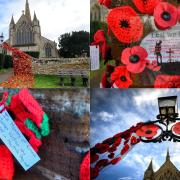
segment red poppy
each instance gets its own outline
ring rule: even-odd
[[[85,156],[80,166],[80,180],[85,180],[90,179],[90,152],[88,152]]]
[[[159,129],[159,127],[158,126],[153,124],[148,124],[150,125],[145,125],[141,127],[141,128],[136,131],[136,134],[141,137],[143,137],[150,138],[150,139],[154,137],[157,133],[157,132]]]
[[[114,72],[111,75],[111,80],[114,84],[114,87],[121,88],[128,88],[131,84],[132,86],[132,81],[130,77],[130,73],[129,72],[125,66],[120,66],[116,67]]]
[[[109,149],[109,145],[105,144],[102,144],[98,143],[95,147],[98,151],[99,154],[101,154],[105,152]]]
[[[143,34],[143,24],[139,15],[129,6],[121,6],[123,7],[118,7],[111,10],[107,17],[107,22],[109,27],[115,36],[120,42],[128,44],[139,41]]]
[[[156,72],[159,71],[160,71],[161,67],[162,66],[158,66],[157,60],[154,60],[150,62],[150,60],[146,60],[146,67],[151,70]]]
[[[110,8],[112,1],[113,0],[98,0],[98,2],[102,5],[103,5],[108,8]]]
[[[99,174],[100,169],[97,165],[96,167],[90,169],[91,179],[92,179],[96,178]]]
[[[129,150],[130,147],[127,143],[121,151],[121,155],[125,155],[123,154],[127,153],[128,149]]]
[[[152,14],[153,14],[154,10],[154,9],[158,3],[162,1],[163,0],[133,0],[133,2],[137,8],[141,13]]]
[[[118,138],[115,142],[114,144],[116,147],[120,145],[122,139],[120,138]]]
[[[116,164],[121,160],[121,157],[120,157],[113,159],[111,162],[111,164],[115,165]]]
[[[90,160],[91,158],[91,163],[92,163],[96,162],[99,158],[100,157],[96,154],[92,155],[91,154]]]
[[[117,146],[114,146],[114,145],[108,149],[108,152],[113,152],[117,150]]]
[[[131,145],[134,145],[138,143],[138,141],[136,137],[132,136],[131,139]]]
[[[106,166],[108,163],[108,159],[101,159],[103,160],[99,160],[96,165],[96,167],[100,167],[99,168]]]
[[[172,129],[173,131],[174,132],[179,135],[180,135],[180,122],[176,123],[175,126],[174,124]]]
[[[177,24],[178,20],[178,9],[173,5],[166,2],[162,2],[160,3],[155,7],[154,12],[154,20],[156,25],[158,29],[164,30],[169,28]]]
[[[155,80],[154,87],[157,88],[179,88],[180,86],[180,75],[172,75],[174,76],[166,75],[158,75]]]
[[[140,46],[135,46],[131,48],[128,48],[124,49],[121,56],[121,60],[123,64],[127,65],[127,70],[133,73],[140,73],[145,69],[146,65],[146,59],[148,55],[147,51],[143,48]]]

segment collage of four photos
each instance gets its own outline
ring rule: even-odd
[[[0,0],[0,120],[0,180],[134,180],[180,180],[180,89],[180,0],[50,0]]]

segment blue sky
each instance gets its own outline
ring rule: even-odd
[[[175,95],[179,96],[178,100],[180,104],[180,90],[176,89],[132,89],[122,90],[110,89],[112,90],[104,89],[95,89],[91,91],[91,132],[90,141],[91,147],[107,138],[112,136],[127,129],[133,125],[141,121],[154,120],[158,113],[158,109],[157,98],[163,96],[170,96]],[[167,148],[169,147],[172,162],[175,164],[178,169],[180,169],[180,146],[178,143],[166,142],[161,143],[149,143],[147,144],[141,143],[135,146],[125,157],[119,164],[103,169],[97,180],[122,180],[142,180],[143,178],[144,172],[147,168],[151,159],[153,158],[153,164],[155,172],[164,162],[166,156]]]
[[[31,11],[31,14],[32,18],[35,10],[36,12],[37,18],[40,20],[42,35],[46,37],[56,41],[57,42],[59,36],[64,33],[73,31],[84,30],[89,31],[90,14],[89,1],[90,0],[33,0],[29,0],[30,7]],[[16,23],[22,14],[22,10],[26,9],[25,8],[25,4],[26,0],[0,0],[0,33],[4,32],[6,38],[8,38],[8,27],[13,13],[14,17]]]

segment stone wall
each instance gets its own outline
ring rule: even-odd
[[[74,89],[70,90],[56,89],[47,89],[41,90],[37,89],[33,89],[31,92],[41,105],[50,118],[50,126],[51,132],[49,136],[43,139],[43,144],[40,150],[39,155],[41,159],[40,163],[36,165],[28,171],[26,172],[20,167],[19,163],[16,163],[16,167],[15,180],[37,180],[55,179],[58,180],[63,179],[78,180],[79,174],[79,170],[80,164],[84,155],[89,149],[89,115],[90,107],[89,102],[90,98],[88,89]],[[2,90],[0,90],[0,97],[2,97]],[[12,92],[15,90],[9,90]]]
[[[58,72],[64,70],[72,69],[79,70],[89,70],[90,68],[90,59],[88,58],[55,58],[51,59],[33,59],[33,73],[36,74],[54,75],[58,75]]]

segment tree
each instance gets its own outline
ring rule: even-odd
[[[73,58],[83,56],[85,55],[89,56],[89,32],[84,31],[80,31],[78,32],[66,33],[60,36],[58,40],[59,40],[59,53],[61,57],[68,58]]]

